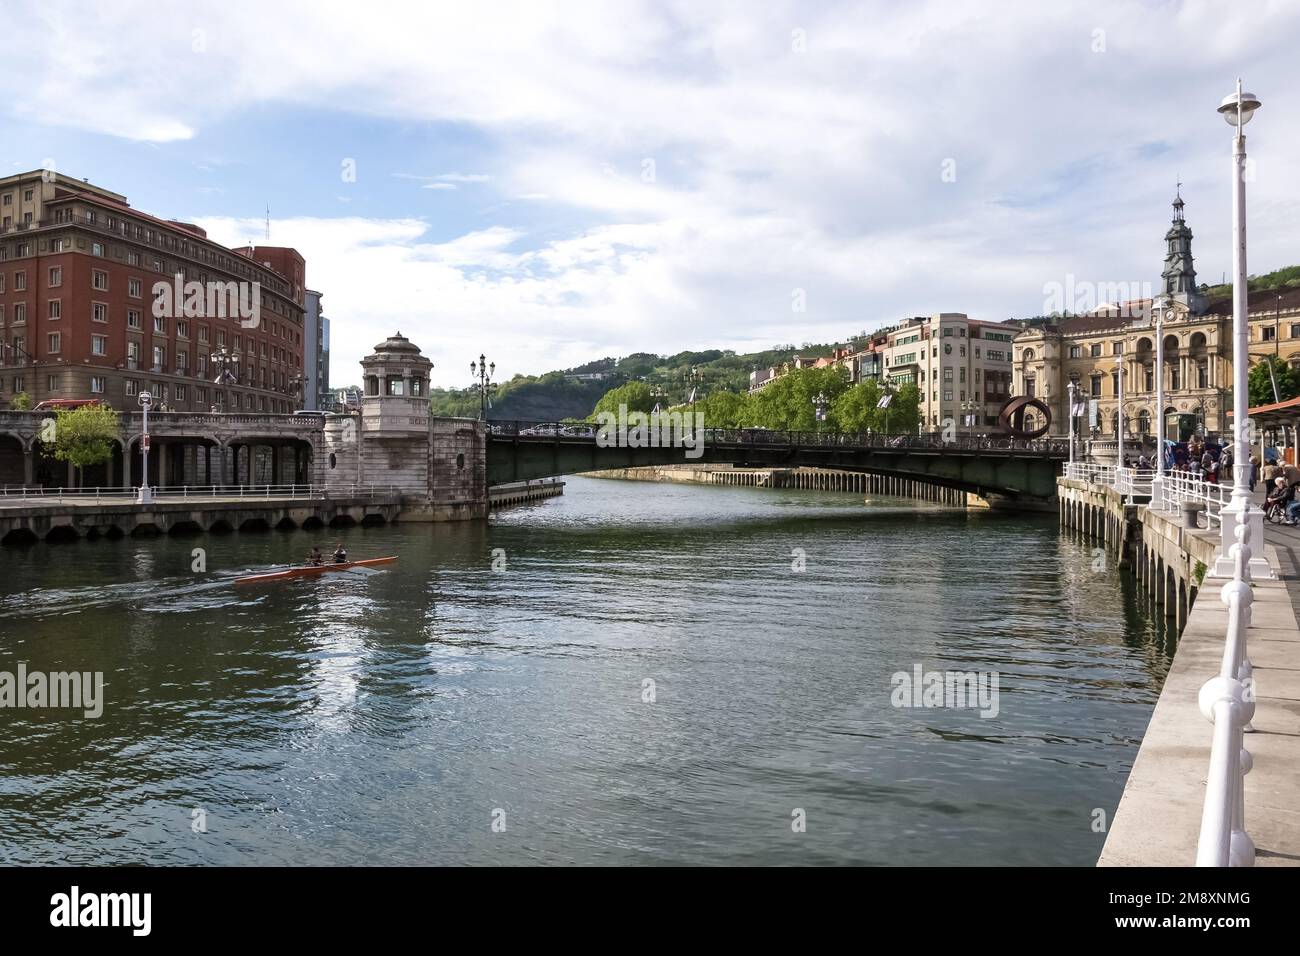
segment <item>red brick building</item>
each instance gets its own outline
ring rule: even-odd
[[[45,170],[0,178],[0,407],[7,407],[19,392],[37,402],[48,399],[99,398],[120,409],[135,409],[139,392],[148,389],[159,403],[176,411],[291,412],[300,407],[299,391],[303,377],[305,262],[295,249],[276,247],[227,248],[211,241],[198,226],[158,219],[131,208],[123,195]],[[171,291],[224,289],[230,298],[210,293],[176,298]]]

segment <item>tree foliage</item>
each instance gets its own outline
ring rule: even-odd
[[[1275,400],[1270,369],[1271,361],[1273,376],[1277,381],[1277,401],[1285,401],[1300,394],[1300,372],[1283,362],[1277,361],[1266,355],[1250,368],[1248,379],[1248,394],[1250,407],[1272,404]]]
[[[618,415],[621,405],[626,405],[628,411],[649,412],[653,410],[657,402],[652,390],[646,383],[637,381],[611,389],[604,394],[596,404],[593,414],[608,412]]]
[[[72,409],[57,409],[52,444],[47,442],[46,446],[57,460],[70,463],[79,470],[108,461],[112,453],[112,443],[120,438],[118,413],[104,405],[88,404]]]
[[[20,391],[13,395],[10,401],[11,410],[23,411],[30,410],[33,404],[30,394],[24,391]]]

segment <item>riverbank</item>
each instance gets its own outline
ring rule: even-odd
[[[1108,485],[1062,477],[1058,483],[1062,527],[1100,540],[1143,590],[1146,604],[1177,624],[1180,634],[1175,655],[1108,831],[1098,866],[1191,866],[1195,862],[1209,767],[1213,726],[1199,710],[1200,689],[1220,672],[1229,614],[1218,593],[1225,580],[1205,576],[1221,546],[1219,531],[1184,527],[1169,514],[1134,503]],[[1256,866],[1300,866],[1300,746],[1300,626],[1292,593],[1300,586],[1300,570],[1280,556],[1291,547],[1276,539],[1284,530],[1267,525],[1265,552],[1271,566],[1280,569],[1278,580],[1255,579],[1247,643],[1256,683],[1256,715],[1244,742],[1254,766],[1244,779],[1246,830],[1256,844]]]
[[[979,496],[948,487],[891,475],[816,468],[740,468],[727,465],[703,464],[676,464],[605,470],[587,473],[585,477],[620,480],[672,482],[780,489],[845,492],[872,496],[912,498],[955,507],[987,507],[987,503]]]

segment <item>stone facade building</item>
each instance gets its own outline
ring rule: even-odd
[[[1115,304],[1028,329],[1015,337],[1013,394],[1037,397],[1052,409],[1052,435],[1065,436],[1069,429],[1069,383],[1075,382],[1085,411],[1076,421],[1076,436],[1114,441],[1119,431],[1120,367],[1123,375],[1124,439],[1155,436],[1157,414],[1165,414],[1167,438],[1182,439],[1193,430],[1223,434],[1228,428],[1227,413],[1232,407],[1232,305],[1230,289],[1211,300],[1197,283],[1191,247],[1192,233],[1185,220],[1183,199],[1175,198],[1173,221],[1165,237],[1167,247],[1160,292],[1148,298]],[[1251,364],[1267,360],[1300,368],[1300,287],[1281,291],[1265,290],[1248,293]],[[1156,409],[1155,357],[1157,347],[1164,349],[1164,409]],[[1161,319],[1161,342],[1156,343],[1156,312]]]

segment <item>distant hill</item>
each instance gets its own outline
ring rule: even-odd
[[[703,395],[717,391],[747,392],[751,370],[782,364],[797,355],[821,357],[832,352],[832,344],[806,343],[800,346],[786,345],[755,353],[741,354],[724,350],[685,351],[669,356],[644,353],[598,359],[570,369],[555,371],[539,376],[517,376],[497,387],[487,418],[494,420],[558,421],[570,418],[584,419],[591,415],[598,400],[609,390],[632,381],[643,381],[661,395],[664,406],[686,403],[694,383]],[[472,389],[431,389],[430,408],[434,415],[477,417],[479,406],[478,392]]]

